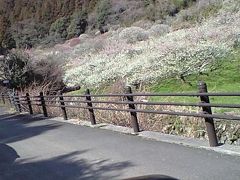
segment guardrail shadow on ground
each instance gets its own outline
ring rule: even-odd
[[[33,123],[37,121],[40,121],[47,118],[39,117],[31,117],[31,120],[29,116],[30,115],[22,115],[7,114],[3,115],[0,115],[0,142],[5,143],[10,143],[27,139],[32,137],[37,136],[46,132],[60,127],[62,125],[58,123],[51,124],[37,125],[31,126],[31,123]]]

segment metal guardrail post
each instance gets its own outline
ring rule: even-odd
[[[211,147],[215,147],[218,146],[218,141],[217,139],[215,127],[213,118],[205,118],[205,122],[208,136],[209,140],[209,144]],[[207,88],[207,84],[206,83],[201,81],[198,85],[199,89],[199,93],[206,93],[208,92]],[[200,99],[202,103],[210,103],[210,101],[209,96],[200,96]],[[212,114],[212,112],[211,107],[202,107],[203,112],[208,114]]]
[[[96,121],[94,111],[92,108],[93,106],[91,100],[90,91],[88,88],[85,93],[86,96],[87,94],[86,99],[87,102],[88,100],[87,104],[87,107],[91,107],[87,110],[89,111],[90,119],[92,125],[96,125]]]
[[[29,93],[26,93],[26,98],[27,104],[29,108],[29,112],[32,116],[33,112],[32,105],[31,106],[31,101]]]
[[[46,105],[44,98],[43,92],[40,92],[40,97],[39,95],[41,104],[43,112],[43,113],[45,117],[49,117],[48,116]]]
[[[63,115],[64,120],[68,120],[67,112],[66,109],[64,99],[63,94],[61,91],[58,93],[59,97],[59,101],[61,106],[61,110]]]
[[[140,132],[140,130],[138,121],[137,114],[136,112],[130,112],[131,116],[131,124],[135,133]],[[130,86],[129,86],[127,87],[126,88],[126,93],[128,94],[132,94],[132,90]],[[134,100],[133,96],[126,96],[128,101],[130,102],[134,102]],[[136,109],[135,106],[135,104],[131,104],[133,103],[129,104],[129,108],[130,110],[132,109]]]

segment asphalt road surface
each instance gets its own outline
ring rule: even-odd
[[[19,115],[7,114],[3,107],[0,107],[0,180],[53,180],[102,179],[106,180],[111,179],[120,179],[153,174],[169,176],[176,179],[229,180],[240,180],[240,157],[225,155],[210,151],[201,149],[196,149],[179,145],[147,140],[131,135],[126,135],[111,131],[94,128],[83,127],[41,118],[36,116],[32,117],[25,115]]]

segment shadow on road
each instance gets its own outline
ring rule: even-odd
[[[19,157],[14,149],[4,144],[0,144],[0,149],[1,156],[0,163],[0,180],[11,180],[15,179],[20,180],[62,180],[95,179],[118,179],[123,169],[133,166],[128,162],[109,163],[109,160],[95,161],[90,161],[80,158],[80,155],[87,151],[77,151],[49,159],[37,161],[32,160],[20,160],[14,161]]]
[[[2,172],[9,168],[10,165],[14,163],[17,158],[19,158],[19,156],[15,150],[11,147],[5,144],[0,143],[0,175],[1,175],[1,171]],[[1,180],[1,176],[0,177]]]
[[[5,114],[4,115],[0,115],[0,142],[3,143],[10,143],[22,140],[36,136],[41,134],[47,131],[55,129],[61,126],[59,123],[38,125],[31,126],[31,123],[34,123],[38,121],[44,120],[45,118],[38,116],[33,116],[25,115]]]
[[[20,122],[22,123],[30,123],[34,121],[38,121],[46,119],[46,118],[40,115],[36,115],[22,114],[13,113],[9,114],[1,114],[0,117],[0,121],[5,121],[5,122],[9,121],[13,121],[17,119],[22,121]]]

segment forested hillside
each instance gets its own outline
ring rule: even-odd
[[[42,44],[50,46],[55,43],[62,42],[67,39],[78,36],[86,31],[93,32],[97,29],[100,29],[102,33],[108,31],[108,29],[114,25],[129,26],[135,22],[141,20],[151,20],[149,21],[163,20],[168,16],[173,16],[181,10],[190,6],[196,0],[36,0],[0,0],[0,42],[3,47],[8,48],[12,48],[16,47],[23,48],[30,48]]]

